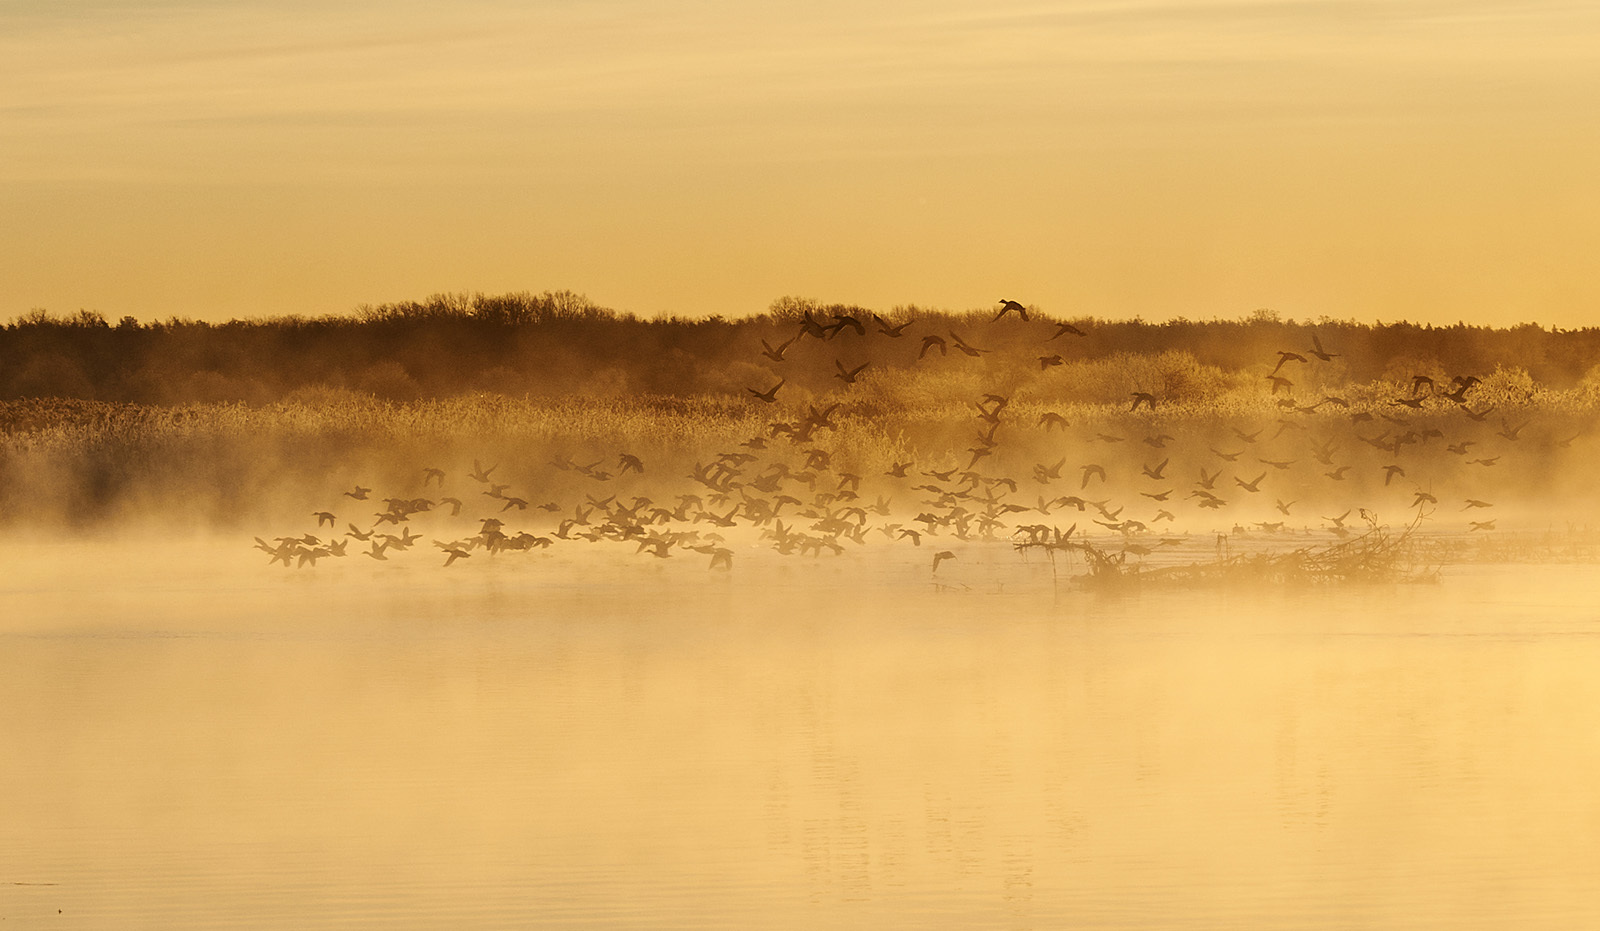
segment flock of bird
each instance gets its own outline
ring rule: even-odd
[[[871,541],[922,550],[935,573],[957,554],[947,541],[997,541],[1067,549],[1092,536],[1120,560],[1181,544],[1198,520],[1223,521],[1226,534],[1310,533],[1310,507],[1343,512],[1317,515],[1316,531],[1340,538],[1377,523],[1373,493],[1412,516],[1459,512],[1466,533],[1496,529],[1484,477],[1513,463],[1529,423],[1500,416],[1494,430],[1494,405],[1474,403],[1482,380],[1467,373],[1441,383],[1423,374],[1382,403],[1355,404],[1338,395],[1296,396],[1297,381],[1338,357],[1313,332],[1309,346],[1280,350],[1263,380],[1273,416],[1218,427],[1162,418],[1167,402],[1156,389],[1130,391],[1126,410],[1074,426],[1062,412],[1045,409],[1023,420],[1010,394],[996,391],[971,399],[971,445],[939,449],[869,470],[828,442],[849,399],[789,406],[779,397],[790,380],[781,370],[802,342],[826,348],[846,341],[921,339],[916,364],[944,364],[951,351],[972,359],[988,353],[953,330],[912,336],[914,322],[840,314],[824,320],[807,311],[793,335],[775,344],[763,338],[761,354],[774,368],[775,384],[748,387],[751,402],[780,412],[759,435],[701,457],[686,473],[665,476],[639,456],[619,449],[585,465],[560,452],[545,465],[539,487],[568,489],[564,501],[498,479],[499,464],[479,462],[455,475],[433,466],[417,470],[412,485],[395,497],[374,498],[372,488],[355,485],[336,504],[310,513],[317,525],[303,533],[254,541],[277,565],[301,567],[352,555],[383,562],[422,543],[446,567],[470,558],[585,544],[612,544],[655,559],[693,553],[715,570],[731,569],[738,546],[761,545],[792,556],[839,555]],[[1018,301],[1003,300],[993,322],[1036,332],[1040,372],[1066,362],[1059,340],[1088,335],[1076,324],[1039,319]],[[874,362],[849,363],[837,352],[831,360],[845,392],[858,383]],[[1433,491],[1433,479],[1473,493],[1444,501]],[[1567,447],[1577,435],[1553,441]]]

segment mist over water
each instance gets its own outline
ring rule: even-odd
[[[5,754],[0,779],[8,842],[0,853],[0,914],[17,927],[543,926],[722,927],[1580,927],[1594,921],[1600,702],[1592,671],[1600,655],[1593,573],[1559,565],[1450,572],[1439,584],[1096,594],[1057,589],[1042,573],[1008,571],[1003,591],[941,587],[885,558],[773,563],[758,575],[617,558],[529,565],[348,565],[343,573],[269,572],[215,540],[153,557],[116,542],[13,549],[0,659]]]
[[[1510,360],[1478,374],[1456,366],[1468,350],[1361,359],[1351,330],[1260,322],[1230,364],[1044,317],[864,313],[807,304],[737,328],[662,332],[632,370],[586,372],[595,394],[474,393],[397,397],[337,384],[297,385],[268,400],[158,403],[63,398],[2,401],[0,589],[0,919],[18,927],[821,927],[1583,927],[1595,922],[1600,735],[1597,501],[1590,476],[1599,383],[1576,356],[1547,384]],[[495,367],[506,384],[533,384],[544,330],[528,329]],[[365,357],[402,394],[449,370]],[[629,383],[665,384],[685,357],[717,364],[682,393],[638,394]]]

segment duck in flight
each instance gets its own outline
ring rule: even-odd
[[[904,334],[904,330],[910,326],[914,321],[909,320],[902,323],[897,326],[892,326],[880,316],[873,314],[873,318],[878,326],[878,332],[883,335],[890,338],[901,338]]]
[[[788,348],[798,339],[800,333],[786,341],[774,347],[763,338],[761,342],[763,347],[762,355],[775,362],[783,362]]]
[[[747,387],[747,390],[756,398],[768,404],[775,403],[777,391],[786,383],[786,377],[771,388],[764,392],[758,391],[756,389]]]
[[[1237,477],[1235,477],[1236,484],[1248,492],[1255,493],[1259,492],[1259,483],[1265,478],[1267,473],[1264,472],[1249,483],[1245,482]]]
[[[1008,313],[1013,312],[1017,313],[1023,322],[1028,322],[1030,318],[1025,307],[1017,301],[1012,300],[1002,299],[1002,306],[999,312],[993,320],[998,321]]]
[[[838,372],[834,377],[841,379],[846,384],[855,384],[861,372],[871,364],[870,361],[864,362],[853,369],[846,369],[842,362],[836,359],[835,364]]]
[[[987,353],[991,350],[977,348],[967,343],[957,334],[952,330],[950,336],[953,343],[958,350],[972,357],[976,357],[981,353]]]
[[[1290,351],[1278,351],[1280,357],[1278,362],[1271,374],[1275,375],[1287,362],[1294,361],[1305,363],[1307,362],[1306,358],[1298,353]]]

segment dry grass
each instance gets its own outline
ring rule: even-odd
[[[469,381],[502,379],[508,389],[416,397],[403,391],[311,383],[270,401],[145,404],[64,399],[0,401],[0,525],[91,528],[149,519],[179,527],[254,529],[329,507],[356,484],[420,495],[424,467],[462,474],[481,460],[526,497],[570,507],[591,493],[671,497],[698,490],[690,476],[718,456],[747,448],[794,468],[811,452],[829,457],[819,498],[845,475],[859,476],[863,501],[894,499],[881,524],[983,508],[979,501],[917,490],[930,472],[975,472],[985,481],[971,487],[1017,508],[973,538],[1004,540],[1009,529],[1046,520],[1070,496],[1094,501],[1107,527],[1137,517],[1118,545],[1083,535],[1046,549],[1080,562],[1090,584],[1254,582],[1288,584],[1425,578],[1441,564],[1479,559],[1589,558],[1582,525],[1600,510],[1589,466],[1600,449],[1600,377],[1587,376],[1560,387],[1540,383],[1525,365],[1502,364],[1486,371],[1466,407],[1434,397],[1412,410],[1415,375],[1450,380],[1435,356],[1412,351],[1365,380],[1346,359],[1294,367],[1294,402],[1270,389],[1268,361],[1223,367],[1188,349],[1130,350],[1049,344],[1069,356],[1056,365],[1038,365],[1039,333],[988,325],[987,315],[957,317],[907,309],[888,316],[963,332],[987,352],[918,358],[918,341],[841,335],[799,341],[782,364],[757,363],[762,333],[781,340],[812,306],[795,305],[753,322],[679,321],[662,330],[680,345],[612,347],[620,368],[584,371],[569,357],[552,371],[563,390],[514,395],[526,370],[502,365],[476,370]],[[1159,529],[1222,534],[1243,544],[1254,526],[1284,528],[1282,536],[1257,535],[1254,546],[1181,565],[1149,565],[1126,554],[1148,546]],[[489,321],[511,340],[531,327],[601,328],[612,335],[650,330],[644,321],[622,321],[576,306],[534,319]],[[1409,517],[1396,532],[1375,522],[1348,540],[1311,539],[1309,532],[1356,508]],[[369,328],[482,325],[464,312],[373,315]],[[621,453],[644,459],[648,472],[605,483],[562,466],[567,461],[613,470]],[[830,426],[797,443],[779,429],[826,410]],[[1305,335],[1273,320],[1255,324],[1255,345]],[[1195,502],[1195,488],[1211,478],[1227,506],[1206,511]],[[693,369],[693,379],[651,394],[632,387]],[[762,404],[746,389],[771,386],[781,372],[786,381],[777,404]],[[855,385],[842,384],[834,363],[871,361]],[[666,367],[648,375],[630,368],[640,355],[666,352]],[[1525,535],[1557,520],[1575,525],[1562,541]],[[1007,399],[999,427],[979,415],[995,408],[987,396]],[[1146,331],[1108,324],[1099,341]],[[884,478],[897,463],[916,464],[904,481]],[[1132,409],[1135,391],[1155,396],[1156,406]],[[1328,477],[1331,455],[1349,474]],[[1259,494],[1242,486],[1268,474]],[[1410,516],[1432,514],[1427,533]],[[1087,530],[1096,512],[1078,503]],[[416,372],[402,365],[395,379],[415,379]]]

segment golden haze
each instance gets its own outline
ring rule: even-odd
[[[669,5],[627,1],[607,4],[145,4],[11,3],[0,17],[0,209],[14,221],[0,225],[0,318],[39,307],[146,319],[344,312],[358,304],[446,291],[566,287],[637,314],[752,314],[783,293],[883,307],[903,301],[958,308],[986,306],[1003,292],[1063,315],[1233,317],[1264,305],[1298,317],[1579,325],[1599,294],[1585,259],[1600,243],[1594,56],[1600,11],[1583,4],[1213,2],[1008,4]]]

